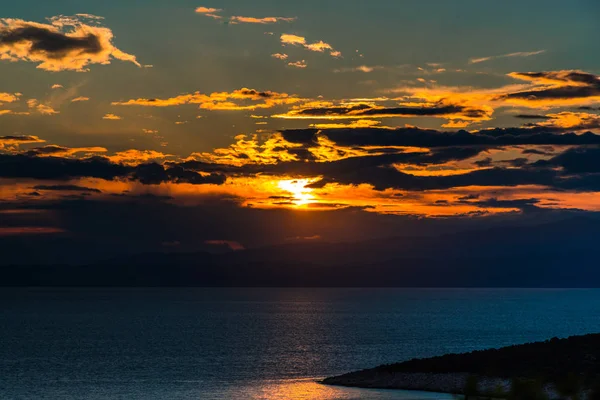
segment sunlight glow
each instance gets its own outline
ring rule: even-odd
[[[296,179],[294,180],[280,180],[278,183],[278,187],[282,190],[290,193],[294,197],[291,200],[294,205],[300,207],[308,204],[317,198],[312,194],[313,189],[305,187],[314,182],[314,179]]]

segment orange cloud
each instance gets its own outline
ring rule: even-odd
[[[19,93],[12,94],[10,93],[0,93],[0,103],[10,103],[18,101],[21,94]]]
[[[381,124],[381,121],[367,120],[357,120],[346,124],[344,123],[324,123],[310,124],[310,127],[318,129],[333,129],[354,128],[365,128],[377,126]]]
[[[343,68],[334,70],[335,73],[352,72],[358,72],[369,73],[374,71],[377,70],[385,69],[385,67],[376,65],[374,66],[361,65],[361,66],[349,68]]]
[[[305,60],[302,60],[294,62],[290,62],[289,61],[288,66],[299,68],[306,68],[307,66],[307,65]]]
[[[370,101],[348,101],[344,100],[335,102],[319,101],[306,103],[292,107],[287,113],[273,115],[272,118],[291,119],[313,119],[334,120],[357,119],[400,118],[429,117],[447,119],[453,121],[465,121],[471,123],[490,120],[495,109],[485,105],[477,106],[466,103],[454,103],[450,101],[401,103],[390,106],[383,106],[378,104],[379,100],[375,99]]]
[[[241,24],[245,23],[250,24],[259,24],[264,25],[269,24],[273,24],[281,22],[292,22],[297,19],[294,17],[258,17],[238,16],[229,16],[229,24]],[[194,10],[198,13],[211,18],[219,20],[225,18],[221,15],[218,15],[223,11],[222,9],[207,7],[199,7]]]
[[[120,120],[123,118],[119,116],[111,113],[109,113],[103,116],[104,121],[105,120]]]
[[[88,101],[91,99],[88,97],[81,96],[72,99],[71,102],[83,102]]]
[[[50,106],[46,104],[40,104],[38,100],[36,99],[28,99],[27,104],[30,109],[34,109],[38,112],[43,115],[53,115],[58,114],[61,112],[55,110]]]
[[[241,23],[264,24],[272,24],[280,22],[292,22],[296,20],[295,16],[291,18],[285,17],[267,17],[259,18],[239,16],[231,16],[230,19],[230,23],[236,24],[237,23]]]
[[[132,149],[124,151],[115,153],[114,155],[106,157],[111,161],[115,163],[123,164],[128,165],[136,165],[144,163],[151,161],[155,161],[164,159],[172,156],[172,155],[159,152],[151,150],[142,150],[144,151]]]
[[[332,46],[326,42],[320,41],[311,44],[307,43],[306,38],[304,37],[292,34],[281,34],[280,40],[283,45],[287,45],[300,46],[305,48],[310,51],[322,53],[329,50],[331,56],[336,57],[341,57],[341,52],[334,50]]]
[[[110,64],[112,59],[130,62],[140,67],[135,56],[124,52],[113,45],[113,34],[111,30],[105,27],[89,25],[80,20],[86,16],[72,17],[59,16],[51,18],[49,24],[26,21],[21,19],[6,18],[0,19],[0,60],[14,61],[27,61],[37,63],[37,68],[49,71],[61,71],[65,70],[80,71],[87,71],[87,67],[92,64]]]
[[[208,17],[215,19],[222,19],[223,17],[217,14],[223,10],[221,9],[205,7],[197,7],[195,11],[197,13],[202,14]]]
[[[254,89],[243,88],[232,92],[215,92],[208,95],[197,92],[193,94],[187,94],[165,99],[149,99],[143,98],[137,99],[133,99],[123,102],[113,102],[112,105],[130,106],[135,105],[139,106],[162,107],[178,106],[188,104],[199,104],[200,109],[215,110],[252,110],[270,108],[280,105],[293,104],[303,100],[293,95],[269,91],[258,91]],[[244,104],[244,102],[252,102],[249,104]]]
[[[277,164],[278,162],[297,161],[298,157],[288,151],[291,149],[301,147],[303,145],[290,143],[283,138],[281,134],[277,133],[262,142],[260,141],[258,135],[247,136],[245,135],[239,135],[235,137],[236,142],[227,148],[216,149],[210,153],[192,153],[191,159],[197,158],[203,161],[213,163],[239,166],[249,164]]]
[[[521,90],[508,92],[504,95],[498,96],[495,100],[510,104],[534,108],[547,108],[579,105],[581,106],[600,103],[600,77],[583,71],[575,70],[563,70],[561,71],[531,72],[515,72],[508,74],[511,78],[531,82],[529,86]]]
[[[0,136],[0,150],[11,151],[15,151],[20,145],[27,144],[44,143],[46,140],[41,139],[37,136],[25,135],[16,135],[12,136]]]
[[[534,124],[534,126],[542,126],[562,128],[578,131],[596,130],[600,129],[600,115],[581,112],[568,112],[564,112],[549,114],[545,115],[546,120]]]
[[[83,153],[87,156],[91,155],[95,153],[104,153],[108,151],[106,148],[94,146],[95,147],[76,147],[72,148],[55,145],[48,145],[41,147],[37,147],[26,151],[26,154],[35,156],[40,157],[72,157],[80,153]],[[41,142],[45,142],[42,139]]]

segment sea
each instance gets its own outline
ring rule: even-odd
[[[0,399],[125,399],[129,400],[178,399],[210,400],[215,399],[314,400],[397,399],[410,400],[453,399],[448,395],[403,391],[336,388],[317,383],[323,377],[410,359],[490,348],[581,334],[600,332],[600,290],[543,289],[311,289],[298,288],[166,289],[4,289],[0,291]]]

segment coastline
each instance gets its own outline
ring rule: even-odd
[[[395,372],[388,372],[369,370],[363,370],[342,375],[325,378],[319,382],[325,385],[371,389],[388,389],[429,392],[453,395],[462,395],[470,375],[465,373],[443,373],[403,372],[399,373]],[[478,382],[478,388],[481,393],[493,393],[499,390],[506,393],[510,387],[510,380],[504,378],[482,377]]]
[[[534,393],[549,399],[566,398],[564,393],[578,393],[585,397],[587,393],[600,393],[600,334],[589,334],[561,339],[555,338],[544,341],[460,354],[448,354],[436,357],[411,360],[348,373],[323,379],[321,383],[327,385],[375,389],[415,390],[448,394],[504,398],[509,393],[529,393],[523,398],[531,398]]]

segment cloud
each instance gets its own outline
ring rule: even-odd
[[[72,99],[71,102],[83,102],[88,101],[91,99],[88,97],[81,96]]]
[[[27,102],[28,107],[35,110],[41,114],[44,115],[52,115],[59,114],[60,112],[53,109],[50,105],[38,103],[40,102],[36,99],[29,99]]]
[[[555,157],[547,161],[542,161],[538,164],[544,165],[557,166],[562,168],[567,174],[588,174],[592,173],[596,174],[600,174],[600,147],[590,147],[586,148],[577,148],[569,149]],[[599,179],[600,175],[593,175],[593,179]]]
[[[124,151],[118,152],[115,155],[106,157],[110,160],[115,163],[129,165],[136,165],[149,162],[167,158],[172,156],[172,155],[150,150],[139,150],[132,149]]]
[[[123,118],[119,116],[111,113],[107,113],[109,114],[105,114],[102,119],[107,120],[120,120]]]
[[[0,91],[0,103],[10,103],[18,101],[21,94],[19,93],[12,94],[10,93],[1,93]]]
[[[282,60],[287,60],[289,56],[287,54],[281,53],[276,53],[271,55],[273,56],[271,57]]]
[[[479,107],[441,102],[437,103],[410,104],[403,106],[388,107],[377,105],[372,102],[346,102],[338,104],[327,102],[313,102],[294,107],[286,113],[272,116],[273,118],[294,119],[328,119],[332,120],[341,119],[391,118],[404,117],[433,117],[451,119],[458,119],[462,121],[482,121],[491,119],[493,109],[489,107]]]
[[[230,23],[235,24],[240,23],[263,24],[272,24],[280,22],[293,22],[298,18],[292,17],[293,18],[285,17],[264,17],[260,18],[239,16],[231,16],[230,19]]]
[[[402,94],[405,101],[409,99],[430,102],[441,101],[458,102],[475,106],[483,106],[495,108],[508,107],[524,107],[538,109],[547,109],[563,107],[589,107],[593,110],[595,105],[600,103],[600,76],[581,71],[560,70],[562,71],[528,72],[509,72],[508,77],[521,81],[521,83],[507,85],[496,88],[480,88],[468,86],[451,87],[434,84],[423,87],[408,85],[398,88],[384,91],[390,93]]]
[[[539,119],[543,121],[532,124],[528,124],[528,126],[549,127],[573,131],[587,131],[600,129],[600,115],[580,112],[573,112],[566,111],[562,112],[549,114],[542,116],[536,115],[527,117],[534,117],[534,119]]]
[[[283,34],[280,36],[280,40],[283,45],[287,45],[300,46],[305,48],[310,51],[322,53],[328,51],[332,57],[341,57],[341,52],[335,50],[331,45],[327,43],[322,41],[315,42],[309,44],[304,37],[292,34]]]
[[[307,67],[306,61],[305,60],[301,60],[299,61],[293,62],[289,62],[288,65],[289,66],[297,68],[301,68],[302,69]]]
[[[166,107],[177,106],[188,104],[198,104],[200,109],[213,110],[251,110],[271,108],[280,105],[293,104],[302,100],[294,95],[269,91],[260,91],[253,89],[243,88],[232,92],[215,92],[208,95],[197,92],[193,94],[187,94],[165,99],[145,98],[133,99],[122,102],[113,102],[112,105],[129,106]]]
[[[540,107],[548,106],[553,107],[576,105],[586,105],[600,103],[600,77],[586,72],[573,70],[569,71],[527,72],[513,72],[508,75],[515,79],[531,82],[532,86],[522,90],[507,93],[498,97],[499,100],[523,106]]]
[[[63,85],[59,84],[53,84],[51,87],[51,89],[58,89],[63,88]]]
[[[369,73],[374,71],[377,70],[385,69],[385,67],[376,65],[375,66],[361,65],[362,66],[346,68],[335,69],[334,71],[335,73],[354,72],[358,72]]]
[[[464,146],[485,146],[546,145],[600,145],[600,136],[592,133],[580,135],[572,133],[563,133],[562,128],[556,132],[549,128],[544,127],[500,128],[468,132],[463,130],[455,131],[441,131],[429,129],[422,129],[413,127],[390,129],[371,127],[370,128],[334,129],[324,130],[310,129],[285,130],[280,133],[287,142],[300,144],[317,143],[319,136],[324,136],[339,145],[346,146],[405,146],[421,148],[430,148]]]
[[[236,142],[228,148],[217,149],[212,152],[198,153],[191,154],[192,159],[196,156],[203,161],[215,164],[219,164],[239,166],[252,163],[255,164],[276,164],[280,162],[293,161],[298,160],[298,157],[288,150],[302,145],[290,143],[283,138],[281,134],[275,134],[263,143],[258,140],[258,135],[253,135],[249,137],[246,135],[239,135],[235,137]]]
[[[469,60],[469,64],[473,64],[485,62],[496,59],[504,58],[521,57],[529,57],[545,53],[547,50],[538,50],[540,51],[524,52],[516,52],[502,55],[477,58],[473,58]]]
[[[205,7],[197,7],[195,11],[196,13],[205,14],[211,14],[218,13],[222,11],[222,9],[213,8]]]
[[[261,24],[259,25],[273,24],[281,22],[293,22],[298,18],[292,17],[258,17],[238,16],[230,16],[228,20],[230,24]],[[224,19],[224,16],[218,14],[223,13],[223,9],[214,8],[210,7],[197,7],[195,12],[211,18],[219,20]]]
[[[344,123],[319,123],[310,125],[311,128],[322,129],[334,129],[355,128],[363,128],[374,127],[380,125],[382,121],[366,120],[356,120],[346,124]]]
[[[37,136],[25,135],[15,135],[13,136],[0,136],[0,150],[15,150],[21,145],[28,144],[42,143],[46,141],[41,139]]]
[[[185,183],[194,185],[209,184],[222,185],[225,181],[225,177],[219,174],[201,174],[178,165],[162,165],[155,163],[146,163],[134,165],[126,165],[114,162],[107,158],[101,157],[92,157],[80,159],[57,157],[41,157],[25,154],[0,154],[0,178],[63,181],[84,178],[95,178],[109,181],[118,180],[136,181],[146,185],[158,185],[162,183]]]
[[[87,67],[92,64],[110,64],[112,59],[130,62],[140,67],[135,56],[124,52],[113,45],[113,34],[111,30],[105,27],[89,25],[81,21],[81,17],[68,17],[60,16],[51,18],[49,24],[27,21],[20,19],[6,18],[0,19],[0,59],[11,61],[25,61],[37,63],[37,68],[49,71],[87,71]]]
[[[105,153],[109,150],[103,147],[76,147],[72,148],[55,145],[45,145],[47,146],[33,148],[26,151],[23,153],[29,156],[48,157],[70,157],[74,156],[79,153],[83,153],[88,155],[95,153]],[[40,142],[44,142],[43,140]]]
[[[38,185],[32,188],[35,190],[48,191],[57,191],[78,192],[101,193],[101,190],[94,188],[90,188],[81,186],[73,185]]]
[[[196,8],[195,12],[211,18],[219,20],[223,18],[222,16],[218,15],[223,10],[221,9],[206,7],[199,7],[197,8]]]

